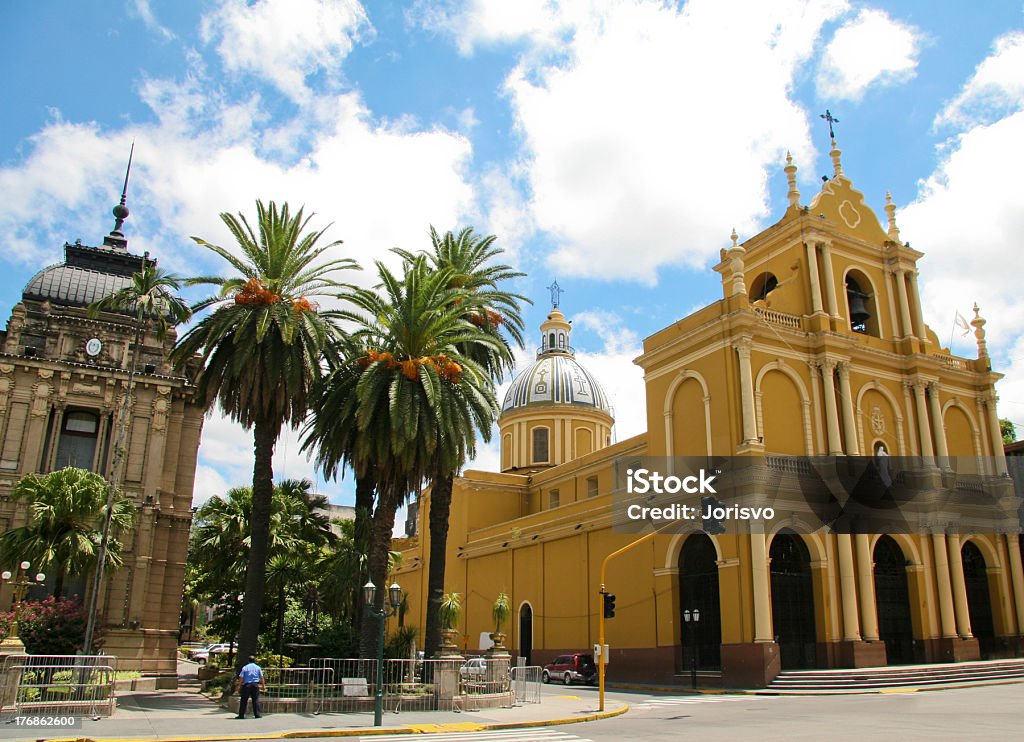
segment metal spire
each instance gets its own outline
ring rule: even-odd
[[[123,237],[121,229],[125,220],[130,213],[126,205],[126,197],[134,148],[134,139],[131,146],[129,159],[119,204],[114,207],[112,212],[115,217],[115,224],[114,229],[111,234]]]

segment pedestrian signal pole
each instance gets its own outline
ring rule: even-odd
[[[674,525],[674,521],[669,521],[666,525],[647,534],[606,556],[602,563],[600,574],[600,596],[601,610],[599,614],[599,637],[600,655],[598,664],[599,684],[599,711],[604,711],[605,705],[605,686],[606,666],[610,658],[605,638],[605,622],[607,618],[613,618],[615,614],[615,595],[608,593],[606,589],[606,572],[609,562],[614,558],[650,540],[670,525]]]

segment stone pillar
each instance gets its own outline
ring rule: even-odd
[[[917,277],[917,270],[912,271],[908,271],[910,282],[910,293],[911,307],[915,328],[915,334],[923,344],[929,342],[927,336],[920,300],[920,294]]]
[[[985,401],[988,411],[987,415],[993,451],[993,467],[997,475],[1007,475],[1007,469],[1004,450],[1002,444],[1002,438],[997,411],[996,404],[998,399],[993,391]]]
[[[941,533],[933,533],[932,538],[935,566],[935,572],[940,623],[942,637],[948,639],[957,638],[950,571],[947,559],[947,548],[945,535]]]
[[[829,455],[835,456],[843,454],[838,417],[837,403],[833,378],[836,362],[826,358],[821,365],[824,393]]]
[[[956,620],[957,632],[962,639],[972,638],[972,634],[962,559],[960,538],[959,534],[946,534],[952,593]]]
[[[822,299],[816,255],[816,249],[813,243],[805,243],[807,261],[809,277],[811,288],[811,293],[813,313],[817,314],[823,312],[822,303]]]
[[[833,317],[839,317],[837,299],[835,287],[835,276],[833,270],[831,254],[831,243],[826,241],[821,243],[822,258],[824,274],[824,280],[826,309],[829,315]]]
[[[939,397],[939,386],[937,382],[933,382],[928,385],[928,394],[934,435],[934,439],[940,466],[945,468],[949,467],[947,443],[944,428],[944,424]]]
[[[759,441],[755,421],[755,406],[753,382],[751,363],[751,338],[741,338],[734,345],[738,355],[741,392],[743,443],[748,444],[755,444]]]
[[[843,428],[845,439],[845,452],[849,455],[856,456],[860,455],[859,445],[855,421],[855,411],[850,382],[850,371],[849,362],[838,363],[838,369],[843,408]]]
[[[852,538],[850,534],[837,533],[840,579],[840,587],[843,616],[843,633],[844,641],[860,641],[861,637],[856,590],[856,583],[854,571]]]
[[[1022,562],[1019,540],[1016,534],[1005,534],[1012,585],[1013,599],[1019,633],[1024,635],[1024,566]]]
[[[863,629],[863,638],[868,641],[879,641],[877,609],[874,588],[873,561],[868,534],[856,534],[856,552],[858,568],[858,578],[861,612],[861,621]]]
[[[754,607],[755,643],[774,642],[770,598],[770,582],[765,535],[752,529],[750,536],[752,569],[752,582],[754,601]]]
[[[928,412],[925,391],[926,384],[922,381],[915,381],[913,385],[916,405],[916,414],[921,447],[921,455],[926,459],[930,459],[934,457],[934,452],[928,422]]]
[[[906,276],[905,271],[901,269],[897,269],[895,273],[901,322],[901,338],[913,337],[912,325],[906,286]]]

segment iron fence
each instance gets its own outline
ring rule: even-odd
[[[438,710],[470,710],[488,707],[511,707],[516,698],[508,660],[475,658],[469,661],[461,659],[385,660],[382,669],[382,708],[389,713]],[[318,658],[311,661],[309,667],[264,669],[266,690],[261,696],[261,710],[267,712],[341,713],[368,712],[373,709],[377,690],[377,665],[376,660],[328,658]],[[524,698],[530,694],[524,690]]]

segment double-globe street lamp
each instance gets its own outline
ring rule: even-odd
[[[386,619],[393,616],[397,615],[401,600],[401,588],[397,583],[393,583],[387,590],[387,599],[380,610],[375,607],[377,587],[369,581],[363,588],[364,601],[367,614],[377,618],[380,626],[377,653],[376,683],[374,713],[374,726],[382,726],[384,644],[385,638]]]
[[[9,634],[3,641],[1,646],[5,649],[11,649],[24,650],[24,645],[18,635],[18,622],[20,618],[21,606],[29,587],[40,585],[45,582],[46,575],[40,571],[32,578],[29,572],[31,565],[29,561],[22,561],[15,573],[5,569],[0,575],[0,579],[13,586],[13,600],[12,605],[14,616]]]
[[[691,651],[691,680],[693,689],[697,689],[697,666],[698,662],[697,651],[697,647],[695,638],[697,626],[700,619],[700,610],[695,608],[692,611],[686,608],[683,612],[684,623],[688,631],[688,639]]]

